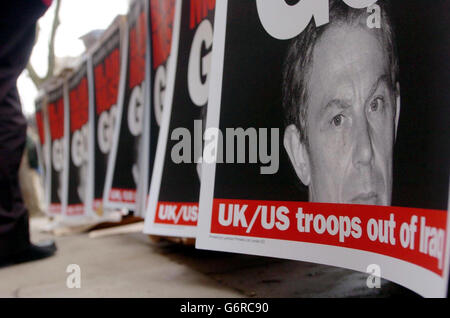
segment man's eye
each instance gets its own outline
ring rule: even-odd
[[[336,127],[338,127],[342,125],[344,118],[345,117],[341,114],[338,115],[334,117],[333,118],[331,123]]]
[[[382,110],[382,109],[384,105],[384,101],[383,97],[377,97],[371,102],[369,110],[372,112],[376,112]]]

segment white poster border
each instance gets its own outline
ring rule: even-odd
[[[426,297],[446,297],[449,277],[450,241],[450,217],[447,218],[446,252],[443,277],[414,264],[384,255],[355,249],[311,243],[289,241],[261,238],[252,238],[233,235],[211,234],[211,213],[213,206],[216,164],[203,162],[202,167],[202,175],[200,195],[200,207],[196,248],[201,249],[248,254],[311,262],[346,268],[366,273],[367,265],[376,264],[380,266],[382,277],[406,287]],[[223,0],[216,4],[215,20],[214,45],[211,68],[210,87],[207,120],[206,128],[219,128],[222,91],[223,68],[225,47],[228,0]],[[217,140],[213,140],[217,145]],[[450,201],[448,209],[450,211]]]
[[[162,118],[153,170],[152,178],[150,187],[149,198],[145,220],[144,233],[154,235],[177,237],[195,238],[197,233],[197,226],[175,225],[163,225],[153,223],[157,212],[156,210],[159,199],[159,195],[167,145],[170,121],[171,117],[173,99],[178,56],[178,52],[181,23],[182,0],[176,0],[174,18],[172,39],[171,42],[171,52],[168,61],[168,70],[167,85],[164,103]]]

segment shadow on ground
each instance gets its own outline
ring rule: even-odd
[[[386,280],[382,280],[381,289],[371,289],[366,286],[367,274],[335,267],[310,263],[238,254],[198,250],[191,246],[186,246],[166,241],[156,243],[149,240],[148,246],[173,261],[184,265],[212,278],[222,285],[235,290],[248,297],[280,297],[284,298],[297,297],[408,297],[416,298],[420,296],[401,286]]]

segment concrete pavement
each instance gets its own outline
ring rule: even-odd
[[[411,291],[384,280],[381,289],[370,289],[366,287],[366,274],[323,265],[253,256],[204,251],[168,242],[153,243],[146,236],[139,233],[117,235],[93,239],[84,233],[62,237],[57,237],[58,251],[56,256],[44,260],[0,269],[0,297],[189,297],[218,297],[222,298],[245,297],[365,297],[416,296]],[[81,269],[81,289],[69,289],[66,285],[67,276],[66,269],[69,264],[78,264]],[[32,237],[34,241],[49,237],[32,229]]]

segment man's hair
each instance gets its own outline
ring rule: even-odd
[[[369,14],[366,8],[362,9],[355,9],[348,6],[341,0],[330,0],[330,22],[320,27],[316,27],[312,19],[306,29],[295,38],[291,40],[284,63],[283,69],[282,98],[285,122],[286,126],[295,124],[300,133],[300,141],[307,144],[308,140],[307,129],[308,93],[308,83],[313,63],[313,56],[315,45],[326,30],[331,27],[337,25],[346,25],[355,26],[367,21]],[[375,3],[381,8],[381,29],[375,29],[387,55],[390,71],[390,83],[393,89],[395,89],[399,74],[398,60],[393,29],[388,12],[388,5],[385,0]]]

